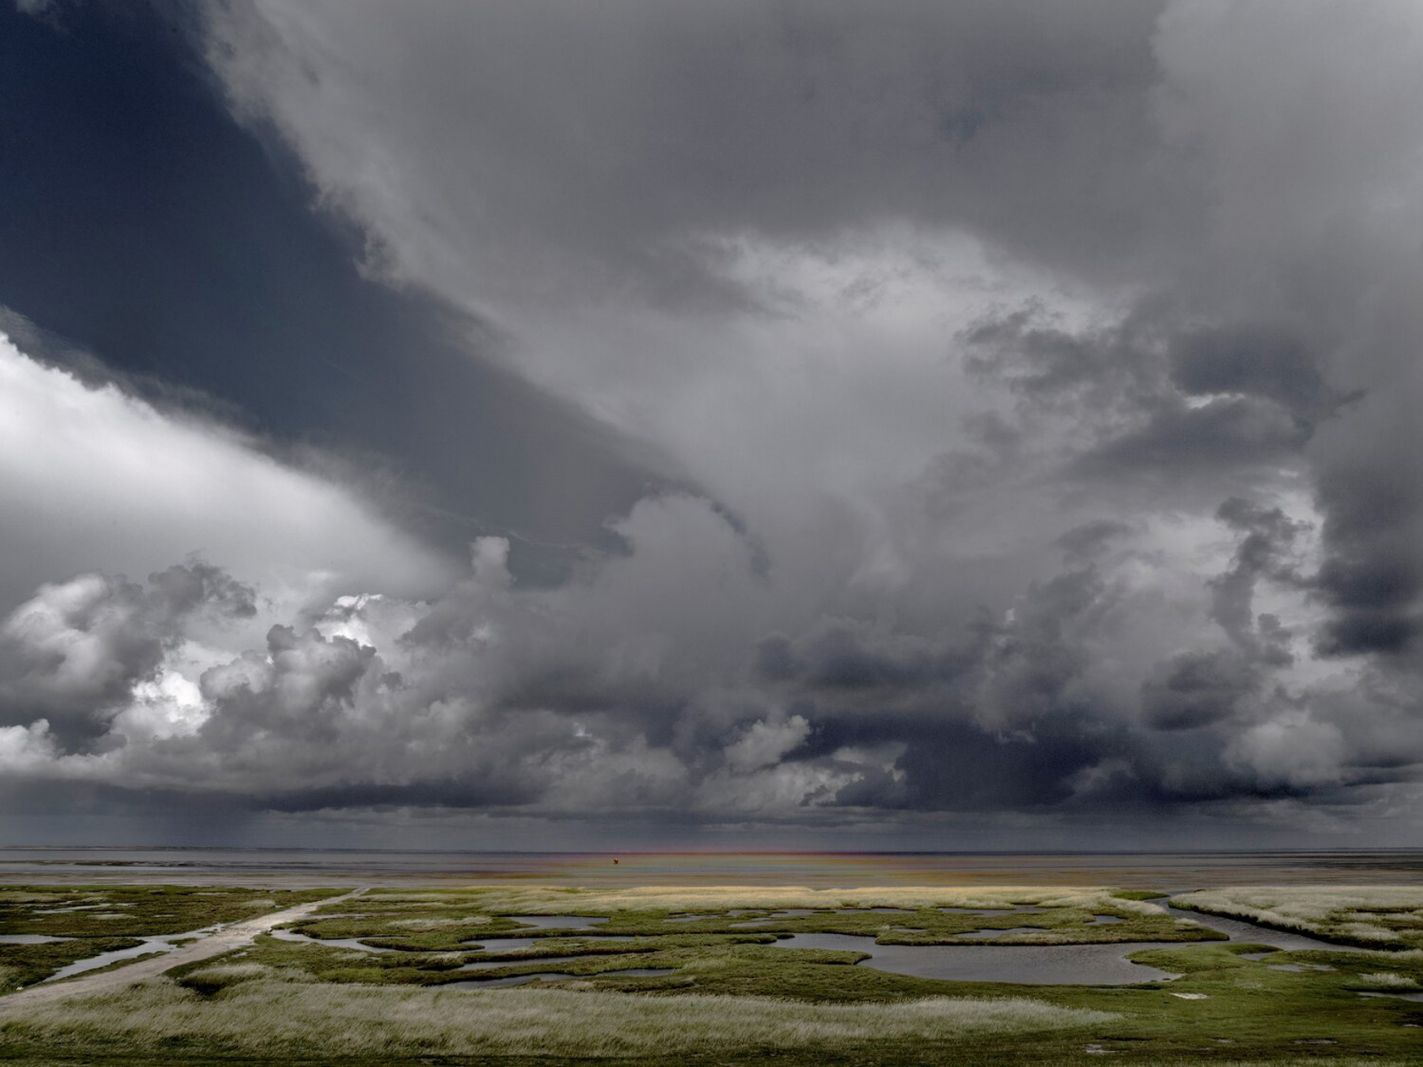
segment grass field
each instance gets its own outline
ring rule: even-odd
[[[6,1011],[0,997],[0,1060],[25,1063],[490,1062],[875,1063],[1059,1063],[1112,1061],[1138,1063],[1423,1062],[1423,979],[1423,949],[1348,948],[1330,952],[1272,952],[1172,918],[1145,893],[1031,888],[809,890],[722,888],[619,890],[499,887],[467,890],[376,891],[321,908],[297,927],[315,942],[263,937],[231,953],[120,991]],[[1120,987],[951,982],[905,976],[857,966],[858,952],[774,948],[775,935],[810,931],[872,935],[882,944],[973,944],[973,931],[1018,930],[992,942],[1031,945],[1156,941],[1168,944],[1132,956],[1180,978]],[[0,894],[0,934],[42,933],[100,944],[95,927],[114,922],[125,937],[186,929],[321,895],[122,887],[51,892],[19,888]],[[1177,901],[1224,914],[1288,921],[1298,928],[1345,938],[1360,914],[1404,944],[1423,892],[1399,889],[1218,890]],[[581,916],[606,919],[585,930],[540,928],[515,916]],[[516,988],[441,987],[552,972],[568,977]],[[8,967],[25,958],[18,950],[55,950],[49,965],[77,950],[69,942],[2,946]],[[42,953],[30,957],[23,985],[45,966]],[[480,939],[521,938],[486,951]],[[319,943],[353,938],[357,947]]]

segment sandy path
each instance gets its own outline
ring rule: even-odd
[[[280,925],[303,918],[320,907],[341,902],[364,893],[362,888],[341,896],[308,903],[229,925],[191,944],[158,956],[143,958],[113,970],[78,975],[71,979],[53,983],[40,983],[23,990],[0,997],[0,1014],[6,1009],[48,1003],[74,996],[111,992],[145,979],[157,976],[173,968],[217,956],[249,943],[258,935]]]

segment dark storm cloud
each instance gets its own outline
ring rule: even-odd
[[[536,270],[539,285],[572,270],[588,285],[629,280],[656,300],[700,300],[727,296],[688,240],[745,227],[793,240],[816,240],[848,224],[899,218],[984,225],[1011,241],[1077,258],[1085,247],[1119,252],[1151,218],[1149,197],[1130,177],[1107,181],[1097,163],[1103,152],[1145,166],[1154,65],[1148,45],[1159,5],[1110,0],[1045,11],[1032,3],[855,5],[727,0],[674,9],[639,0],[602,5],[493,3],[465,12],[424,7],[401,13],[394,41],[375,26],[341,25],[342,44],[384,69],[407,70],[402,92],[382,105],[409,116],[399,151],[424,156],[429,168],[392,158],[392,168],[426,184],[421,194],[437,200],[472,178],[499,213],[451,220],[464,232],[426,235],[432,243],[459,238],[491,268]],[[244,80],[287,76],[240,50],[256,45],[302,49],[333,9],[289,10],[237,3],[217,18],[219,61],[248,104],[262,107],[299,139],[309,132],[301,105]],[[1054,168],[1062,180],[1045,186],[1024,176]],[[334,186],[359,187],[360,175],[330,176]],[[517,279],[483,277],[492,292]],[[360,17],[383,21],[378,5]]]
[[[596,542],[603,519],[627,506],[654,476],[616,435],[469,350],[455,335],[482,326],[416,293],[396,293],[362,275],[359,236],[331,212],[313,209],[316,195],[283,145],[240,128],[189,50],[195,11],[163,2],[119,7],[103,4],[66,4],[43,22],[0,8],[0,302],[79,347],[53,351],[55,357],[99,353],[107,367],[160,403],[199,399],[289,447],[314,444],[345,452],[377,486],[404,483],[395,502],[434,539],[456,547],[478,532],[514,529],[528,536],[517,546],[537,571],[541,542]],[[483,329],[487,351],[505,342]]]
[[[1131,532],[1131,528],[1127,523],[1106,519],[1098,519],[1075,527],[1058,537],[1055,542],[1063,551],[1070,562],[1086,562],[1103,551],[1110,542]]]
[[[1220,721],[1234,715],[1241,700],[1255,688],[1257,679],[1251,665],[1236,652],[1208,652],[1184,653],[1167,664],[1163,675],[1144,684],[1142,694],[1144,715],[1149,724],[1158,729],[1169,730],[1191,729]]]
[[[1264,329],[1216,329],[1183,334],[1173,339],[1170,356],[1172,377],[1179,390],[1188,394],[1244,393],[1272,400],[1290,410],[1299,419],[1312,421],[1335,412],[1344,403],[1361,395],[1343,396],[1324,381],[1317,358],[1303,341],[1287,332]]]
[[[1262,615],[1257,619],[1253,611],[1254,595],[1257,583],[1266,579],[1297,586],[1307,580],[1300,572],[1294,549],[1296,540],[1308,530],[1305,524],[1292,520],[1278,508],[1266,509],[1239,498],[1230,498],[1217,510],[1217,518],[1233,530],[1242,534],[1229,570],[1209,582],[1212,593],[1212,617],[1239,648],[1276,665],[1289,663],[1291,656],[1284,644],[1289,635],[1272,615]]]
[[[77,6],[52,25],[16,22],[5,138],[25,150],[0,175],[6,198],[0,300],[117,364],[125,390],[186,388],[213,395],[277,439],[315,442],[385,470],[427,508],[615,550],[574,557],[559,583],[517,583],[507,541],[480,540],[467,575],[432,594],[233,600],[214,578],[184,571],[132,588],[97,561],[69,585],[113,606],[64,618],[66,655],[4,660],[0,680],[58,692],[49,704],[7,704],[0,762],[23,781],[211,796],[288,811],[401,804],[584,819],[618,811],[678,825],[716,819],[781,825],[939,813],[1146,820],[1185,808],[1288,821],[1307,811],[1383,819],[1423,758],[1415,645],[1423,586],[1423,477],[1412,439],[1420,392],[1416,177],[1423,38],[1408,5],[1132,3],[823,4],[810,2],[385,4],[355,0],[233,0],[179,26]],[[699,494],[649,486],[654,465],[699,487]],[[207,642],[223,611],[242,633]]]
[[[1408,458],[1400,457],[1403,470],[1387,472],[1353,467],[1324,475],[1320,492],[1329,509],[1325,532],[1333,552],[1320,569],[1318,580],[1321,593],[1334,610],[1334,617],[1319,640],[1324,654],[1344,656],[1372,653],[1398,654],[1408,649],[1420,630],[1418,598],[1423,588],[1423,561],[1419,557],[1416,535],[1420,525],[1418,488],[1409,482]]]
[[[1265,333],[1193,330],[1179,326],[1170,307],[1158,300],[1146,300],[1115,324],[1072,331],[1055,324],[1035,305],[984,318],[961,336],[969,351],[968,366],[983,378],[1004,385],[1027,417],[1068,419],[1089,434],[1073,467],[1074,475],[1096,478],[1137,475],[1216,477],[1235,468],[1287,463],[1310,442],[1318,421],[1333,414],[1347,399],[1327,387],[1305,349],[1289,339]]]

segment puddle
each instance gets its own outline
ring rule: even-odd
[[[774,943],[779,948],[826,949],[867,953],[870,957],[859,965],[888,972],[924,978],[1032,984],[1124,985],[1177,977],[1154,967],[1132,963],[1124,957],[1131,953],[1148,949],[1179,948],[1179,944],[1146,942],[1136,943],[1039,946],[936,946],[879,945],[869,936],[833,934],[795,934]]]
[[[608,922],[610,918],[598,916],[555,915],[514,915],[505,917],[523,925],[543,929],[589,929]]]
[[[336,938],[332,939],[316,938],[287,929],[277,928],[269,931],[270,935],[277,940],[294,943],[312,944],[326,947],[347,949],[370,953],[385,953],[399,950],[368,945],[355,938]]]
[[[959,933],[952,936],[967,939],[995,939],[1007,936],[1015,936],[1029,934],[1039,934],[1045,932],[1039,927],[1017,927],[1013,928],[988,928]]]
[[[0,944],[13,944],[17,945],[32,944],[48,944],[74,940],[68,937],[32,934],[8,934],[0,936]]]
[[[1095,915],[1086,925],[1092,926],[1113,925],[1122,923],[1124,920],[1120,917],[1109,915]]]
[[[693,914],[689,915],[678,915],[666,917],[663,921],[670,923],[687,923],[708,920],[717,918],[717,916],[710,914]]]
[[[1332,971],[1336,968],[1327,965],[1313,964],[1272,964],[1267,967],[1272,971],[1289,973],[1322,972]]]
[[[1423,992],[1402,992],[1394,993],[1373,991],[1375,992],[1360,992],[1358,996],[1368,998],[1375,998],[1396,999],[1414,1002],[1423,1002]]]

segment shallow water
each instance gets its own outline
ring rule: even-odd
[[[73,938],[68,937],[32,934],[9,934],[0,936],[0,944],[44,944],[55,943],[73,940]]]
[[[502,960],[484,960],[467,963],[456,969],[459,971],[478,971],[498,969],[527,964],[559,964],[593,958],[599,954],[585,954]]]
[[[1384,884],[1411,882],[1423,874],[1423,850],[1146,853],[870,852],[655,852],[632,854],[588,853],[364,851],[335,849],[69,848],[0,847],[0,874],[8,882],[89,884],[146,882],[218,885],[457,885],[515,878],[570,885],[640,886],[666,884],[811,886],[846,888],[874,886],[1112,885],[1155,889],[1219,885]]]
[[[525,926],[530,926],[541,929],[567,929],[574,930],[589,929],[608,922],[610,918],[602,916],[554,915],[515,915],[506,917]]]
[[[1395,993],[1374,991],[1375,992],[1360,992],[1359,996],[1367,998],[1374,998],[1397,999],[1415,1002],[1423,1002],[1423,992],[1399,992]]]
[[[868,953],[871,957],[860,964],[879,970],[918,977],[965,981],[988,981],[1030,984],[1121,985],[1177,977],[1156,968],[1131,962],[1126,957],[1134,952],[1151,949],[1188,947],[1178,942],[1145,942],[1046,946],[920,945],[879,945],[869,936],[813,933],[792,935],[774,942],[780,948],[819,948]],[[1229,940],[1267,944],[1284,951],[1316,950],[1341,951],[1342,947],[1301,935],[1267,929],[1239,920],[1219,918],[1168,907],[1169,914],[1227,934]],[[999,931],[978,931],[966,936],[991,937],[1012,933],[1033,932],[1034,927]],[[1250,953],[1254,959],[1268,954]]]
[[[556,972],[547,972],[481,980],[457,981],[440,985],[439,989],[485,989],[501,987],[516,986],[538,981],[555,981],[575,978],[572,974]]]
[[[145,955],[170,952],[179,947],[179,943],[201,938],[213,932],[214,928],[205,928],[200,930],[168,935],[141,938],[141,943],[133,947],[105,952],[76,961],[61,968],[43,981],[52,982]]]
[[[98,903],[67,906],[47,909],[36,909],[31,913],[37,915],[50,915],[70,913],[91,910],[99,910],[133,906],[124,902],[104,903]]]
[[[1005,936],[1043,933],[1043,927],[1016,927],[1014,928],[987,928],[959,933],[952,936],[968,939],[995,939]]]
[[[1097,945],[1017,946],[981,946],[975,945],[923,946],[881,945],[866,935],[795,934],[774,943],[779,948],[828,949],[869,953],[870,958],[859,965],[886,972],[931,979],[1037,984],[1124,985],[1178,977],[1156,968],[1130,962],[1125,955],[1148,949],[1181,947],[1175,943],[1133,943]]]
[[[532,947],[539,939],[523,937],[519,938],[482,938],[470,941],[464,943],[463,947],[473,950],[478,949],[486,952],[497,953],[520,951]]]
[[[1342,946],[1299,934],[1275,930],[1240,920],[1205,914],[1163,905],[1171,916],[1177,919],[1186,919],[1228,935],[1229,940],[1269,945],[1285,951],[1341,951],[1346,949]]]
[[[385,953],[399,950],[369,945],[355,938],[335,938],[331,939],[317,938],[287,929],[276,928],[270,931],[271,936],[278,940],[294,943],[313,944],[331,948],[340,948],[372,953]]]
[[[1086,925],[1092,926],[1113,925],[1122,923],[1124,920],[1120,917],[1109,915],[1095,915]]]
[[[773,912],[756,919],[741,921],[728,924],[729,927],[740,928],[757,928],[784,919],[805,917],[817,914],[816,909],[791,908]],[[854,913],[848,911],[844,913]]]

